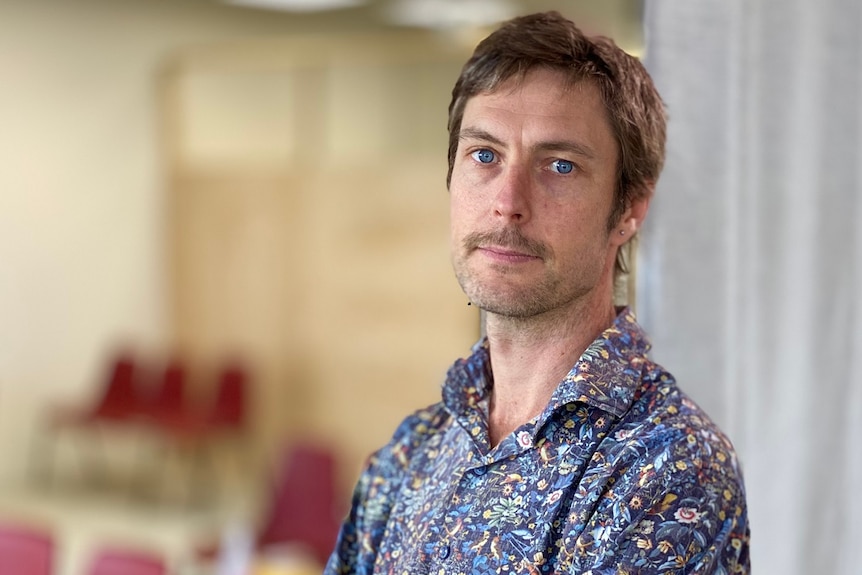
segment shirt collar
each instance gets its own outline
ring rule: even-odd
[[[541,418],[544,419],[557,409],[572,402],[582,402],[606,411],[619,418],[628,410],[641,379],[641,373],[647,360],[646,354],[650,347],[649,341],[630,308],[621,308],[613,323],[583,353],[571,370],[558,386]],[[493,379],[490,369],[490,354],[487,340],[483,338],[472,349],[472,353],[468,358],[459,360],[452,366],[443,387],[443,402],[454,413],[475,412],[491,387]]]
[[[647,359],[646,355],[650,347],[648,338],[629,308],[623,308],[612,323],[584,352],[554,393],[549,404],[550,411],[571,402],[582,402],[604,410],[617,417],[622,416],[631,405],[635,392],[640,384],[642,371]]]

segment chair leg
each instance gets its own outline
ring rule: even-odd
[[[33,432],[30,439],[30,447],[28,461],[28,476],[33,484],[52,488],[54,479],[54,443],[56,439],[53,435],[59,432],[51,426],[45,426],[39,425]]]
[[[86,445],[82,445],[79,437],[77,442],[76,440],[79,466],[84,483],[87,487],[106,488],[110,482],[110,472],[106,454],[106,443],[101,426],[97,424],[91,428],[82,429],[89,437]]]
[[[161,482],[165,471],[169,466],[169,454],[163,442],[155,440],[150,434],[146,433],[136,437],[136,442],[133,448],[135,452],[132,464],[132,477],[128,484],[128,496],[134,500],[141,500],[151,503],[162,503]]]
[[[194,441],[190,447],[192,454],[187,483],[189,490],[189,497],[188,501],[190,505],[205,506],[213,504],[216,500],[219,492],[218,485],[218,473],[215,464],[214,454],[212,448],[212,442],[204,440]]]

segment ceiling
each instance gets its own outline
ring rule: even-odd
[[[347,26],[352,29],[361,28],[372,30],[395,28],[420,28],[447,31],[486,28],[516,15],[555,9],[575,21],[586,31],[611,36],[622,47],[631,53],[640,54],[643,45],[642,20],[643,0],[221,0],[221,2],[242,10],[268,11],[319,27],[329,24],[337,28]]]

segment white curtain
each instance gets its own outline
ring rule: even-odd
[[[743,462],[750,511],[753,572],[759,575],[862,574],[862,237],[862,2],[857,0],[647,0],[647,64],[670,110],[668,158],[641,242],[638,297],[640,318],[654,338],[654,355],[731,436]]]

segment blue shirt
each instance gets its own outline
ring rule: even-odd
[[[731,443],[702,410],[677,387],[671,375],[647,358],[648,340],[630,312],[624,309],[609,328],[588,348],[556,390],[544,411],[491,448],[487,428],[487,398],[493,384],[487,342],[476,344],[470,357],[454,363],[443,386],[443,401],[413,414],[401,424],[388,444],[370,457],[356,487],[351,508],[324,573],[472,575],[492,573],[652,574],[657,573],[716,574],[749,573],[749,535],[744,486]]]

